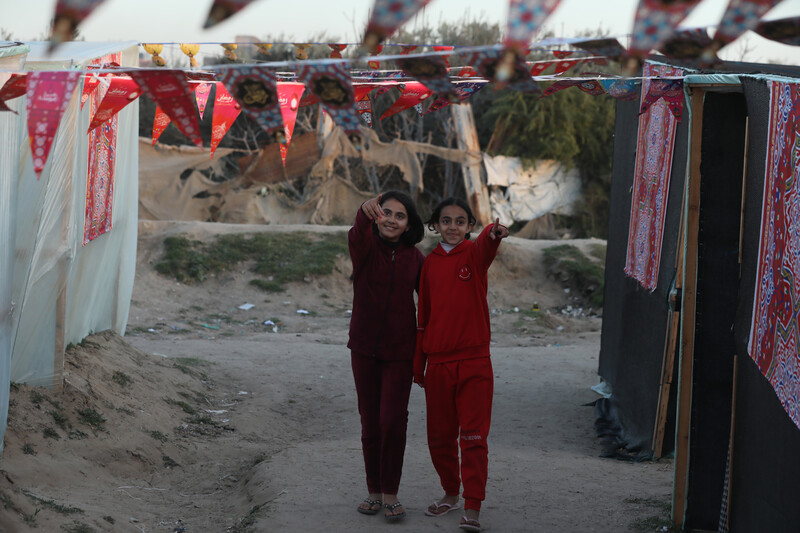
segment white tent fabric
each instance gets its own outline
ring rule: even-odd
[[[20,138],[18,132],[23,121],[20,116],[20,110],[24,108],[19,99],[10,101],[7,105],[18,114],[6,112],[0,114],[0,452],[3,445],[3,437],[7,423],[10,377],[10,364],[12,349],[12,327],[14,308],[12,301],[13,275],[17,202],[17,181]],[[28,48],[19,46],[0,46],[0,68],[21,69]],[[0,86],[6,82],[10,74],[0,72]]]
[[[61,121],[46,165],[39,179],[35,175],[28,141],[24,96],[8,103],[20,114],[0,113],[0,276],[0,438],[5,431],[9,381],[59,387],[63,376],[63,352],[67,343],[76,343],[92,332],[111,329],[123,334],[127,321],[134,277],[137,229],[138,179],[138,102],[131,103],[119,113],[111,230],[84,246],[83,241],[88,165],[90,108],[79,108],[82,84],[78,84]],[[83,67],[93,59],[121,51],[121,66],[138,66],[137,43],[69,43],[68,56],[45,57],[42,44],[34,43],[25,60],[23,70],[40,70]]]
[[[492,208],[492,217],[510,223],[514,221],[528,221],[550,213],[571,214],[574,203],[581,198],[581,183],[577,170],[568,171],[557,162],[545,160],[537,162],[536,168],[526,169],[519,158],[503,156],[494,156],[484,155],[484,163],[487,175],[487,184],[490,189],[490,201]]]

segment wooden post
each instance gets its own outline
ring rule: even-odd
[[[672,521],[675,526],[682,527],[685,513],[689,462],[689,441],[690,435],[693,359],[696,310],[696,286],[701,175],[700,171],[702,138],[704,90],[694,87],[691,96],[692,121],[691,126],[690,169],[688,177],[687,190],[684,266],[684,271],[681,312],[681,344],[678,383],[677,420]]]
[[[462,162],[462,169],[464,177],[464,183],[468,201],[479,225],[484,227],[493,222],[487,188],[482,179],[480,161],[470,161]],[[449,106],[452,111],[457,137],[458,149],[464,152],[471,152],[481,154],[471,104],[467,103]]]
[[[673,308],[668,319],[664,352],[662,363],[662,369],[653,440],[653,458],[661,458],[663,450],[663,442],[665,431],[674,370],[675,358],[678,346],[677,341],[680,322],[680,304],[674,303],[677,309]],[[681,294],[683,277],[684,239],[685,215],[683,211],[683,203],[685,199],[685,187],[681,205],[682,214],[680,218],[678,243],[677,245],[675,265],[676,270],[675,287],[675,297],[680,298]],[[672,293],[669,300],[672,300]]]

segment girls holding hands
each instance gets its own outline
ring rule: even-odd
[[[415,245],[423,239],[424,226],[410,197],[398,191],[392,191],[364,202],[358,212],[353,226],[348,232],[348,244],[353,267],[353,281],[354,295],[348,345],[357,394],[362,427],[362,447],[369,495],[356,509],[363,514],[377,514],[383,508],[386,521],[398,521],[406,515],[397,498],[405,451],[409,396],[412,383],[416,325],[414,292],[418,287],[424,257]]]
[[[480,532],[479,514],[485,494],[488,466],[488,452],[487,439],[490,427],[493,386],[493,374],[490,356],[490,320],[487,300],[488,270],[496,255],[501,240],[509,235],[508,229],[496,222],[487,226],[473,243],[468,237],[476,221],[466,201],[449,197],[436,207],[427,225],[441,235],[442,240],[425,260],[422,270],[419,291],[417,340],[413,366],[414,382],[425,388],[429,452],[444,490],[444,496],[427,508],[425,515],[439,516],[458,508],[462,481],[465,513],[459,527],[465,531]],[[461,451],[461,462],[459,466],[459,444]]]

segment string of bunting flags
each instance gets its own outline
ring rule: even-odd
[[[93,97],[101,87],[104,92],[90,119],[88,134],[108,121],[143,93],[157,104],[151,141],[155,142],[171,122],[195,145],[203,147],[200,120],[212,95],[214,99],[210,147],[211,156],[240,113],[244,113],[280,144],[284,163],[299,108],[319,103],[357,146],[361,141],[361,128],[373,124],[371,96],[395,88],[400,94],[379,120],[414,107],[421,116],[466,100],[489,84],[546,96],[573,86],[592,95],[608,94],[618,99],[631,99],[637,96],[636,78],[591,74],[577,78],[564,78],[564,74],[578,64],[606,63],[608,58],[598,57],[531,62],[514,61],[514,75],[501,83],[496,79],[498,65],[503,59],[504,50],[500,45],[412,55],[383,56],[382,62],[393,62],[402,68],[394,70],[351,70],[352,60],[329,59],[274,63],[218,65],[201,71],[163,68],[122,68],[114,64],[94,65],[84,70],[14,73],[0,89],[0,110],[10,110],[6,102],[27,95],[28,127],[37,176],[43,168],[63,111],[81,80],[81,103]],[[461,54],[470,66],[447,68],[443,55]],[[671,89],[682,94],[682,79],[668,80]],[[541,81],[556,81],[543,92],[538,85]],[[662,88],[662,84],[653,83],[653,91]],[[652,101],[667,93],[664,88]],[[552,66],[553,74],[541,74]],[[676,98],[676,105],[679,109],[683,101]]]
[[[171,122],[193,143],[203,147],[199,119],[214,88],[211,154],[242,111],[280,144],[285,163],[298,107],[319,103],[357,147],[361,142],[360,129],[373,123],[370,95],[397,88],[401,94],[380,120],[412,107],[425,114],[465,100],[490,83],[497,89],[506,88],[546,96],[573,86],[591,95],[607,94],[617,99],[633,99],[639,95],[633,70],[654,48],[666,55],[703,66],[717,63],[716,52],[749,29],[786,44],[800,45],[800,18],[761,22],[760,17],[780,0],[731,0],[712,39],[706,29],[675,30],[700,0],[640,0],[628,49],[614,37],[549,39],[535,43],[535,47],[570,46],[578,50],[554,50],[554,60],[526,62],[535,35],[548,16],[557,8],[561,0],[510,0],[506,37],[502,45],[472,47],[432,46],[430,51],[416,53],[423,45],[392,44],[385,41],[430,0],[376,0],[360,49],[372,55],[351,59],[343,58],[346,43],[329,43],[329,59],[307,59],[311,43],[294,43],[296,62],[236,63],[197,68],[199,44],[180,44],[192,69],[164,68],[163,44],[141,44],[152,57],[154,68],[122,68],[112,63],[71,71],[14,73],[0,89],[0,111],[10,111],[5,102],[26,94],[29,134],[37,177],[44,166],[61,117],[79,81],[83,81],[81,103],[93,96],[102,85],[103,95],[90,120],[89,133],[103,124],[144,92],[158,105],[153,130],[153,143]],[[104,0],[57,0],[51,47],[73,35],[79,23]],[[663,97],[679,121],[683,104],[683,78],[654,79],[642,99],[642,111]],[[563,76],[577,65],[604,64],[610,59],[624,65],[625,77],[587,73],[575,79]],[[206,24],[207,28],[241,11],[251,0],[214,0]],[[235,61],[238,44],[220,43],[229,59]],[[253,43],[260,54],[268,54],[274,43]],[[398,54],[380,55],[384,47],[401,47]],[[351,70],[356,62],[365,62],[371,70]],[[454,55],[467,66],[450,67],[450,60]],[[553,83],[543,91],[539,85],[541,81]],[[387,65],[395,65],[397,70],[380,70]]]

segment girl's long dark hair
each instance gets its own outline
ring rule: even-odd
[[[424,236],[424,225],[422,220],[411,197],[407,194],[399,191],[393,190],[382,194],[380,202],[381,207],[388,199],[393,199],[399,202],[405,207],[408,217],[408,230],[404,232],[400,238],[400,242],[408,246],[413,246],[420,242]],[[373,230],[377,232],[377,227],[373,224]]]
[[[477,221],[471,210],[467,202],[460,198],[452,197],[448,197],[439,203],[435,208],[426,224],[429,230],[435,231],[434,223],[438,223],[443,209],[445,207],[453,205],[457,206],[463,209],[467,214],[469,224],[474,226]],[[466,239],[470,239],[470,233],[468,232],[465,236]]]

